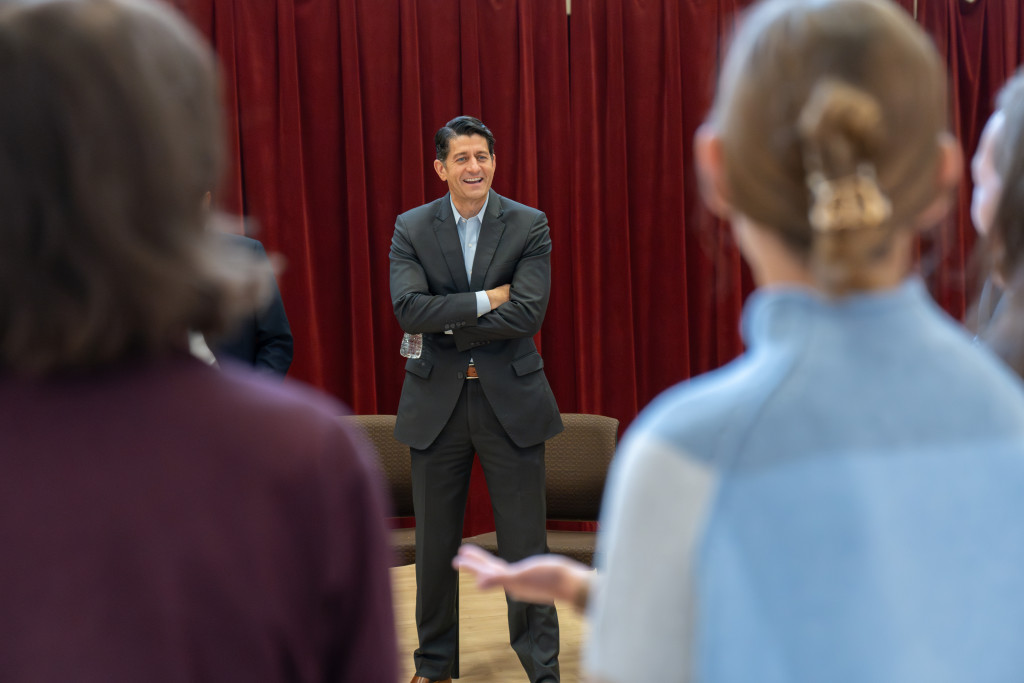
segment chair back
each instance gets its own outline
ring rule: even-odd
[[[547,508],[547,518],[554,520],[597,520],[608,470],[617,442],[619,421],[614,418],[595,414],[561,413],[565,430],[547,442],[545,453]]]
[[[397,517],[410,517],[414,514],[413,505],[410,450],[408,446],[394,438],[396,415],[354,415],[342,418],[354,422],[365,432],[376,451],[380,466],[385,476],[394,508],[393,514]]]

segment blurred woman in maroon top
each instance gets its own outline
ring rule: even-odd
[[[167,6],[143,0],[56,0],[6,5],[0,12],[0,597],[0,680],[5,682],[390,681],[398,678],[381,489],[363,440],[338,423],[344,407],[300,385],[270,381],[234,367],[219,372],[188,356],[187,331],[216,334],[258,302],[269,276],[206,229],[201,197],[217,181],[221,163],[220,114],[213,58],[198,36]]]

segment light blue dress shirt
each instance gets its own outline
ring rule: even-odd
[[[482,218],[486,209],[489,197],[485,201],[479,213],[467,219],[462,217],[450,197],[453,213],[455,217],[458,234],[463,252],[465,265],[468,279],[472,280],[472,268],[482,226]],[[476,291],[477,311],[478,317],[490,311],[490,302],[485,291]]]

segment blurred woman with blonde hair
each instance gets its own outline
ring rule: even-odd
[[[1024,672],[1024,612],[1017,603],[1024,582],[1024,393],[1015,376],[969,338],[932,300],[911,267],[914,236],[944,218],[960,175],[961,155],[947,128],[946,74],[933,44],[905,12],[887,0],[768,0],[745,15],[724,65],[712,113],[695,138],[695,153],[707,204],[729,222],[759,288],[745,305],[742,326],[747,352],[727,366],[669,390],[646,408],[627,432],[610,476],[600,535],[600,563],[588,610],[592,626],[584,666],[599,681],[791,682],[1008,681]],[[592,574],[564,560],[536,558],[510,566],[466,548],[455,563],[477,573],[483,585],[504,585],[514,596],[578,598],[587,594]]]

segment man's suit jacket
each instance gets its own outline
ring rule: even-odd
[[[449,194],[398,216],[390,253],[391,297],[398,322],[405,332],[423,333],[423,352],[419,359],[408,359],[395,432],[396,439],[414,448],[425,449],[434,441],[449,418],[460,395],[471,357],[479,376],[480,386],[509,437],[519,448],[539,444],[563,430],[559,410],[543,370],[543,361],[532,339],[541,327],[549,298],[551,241],[546,216],[541,212],[490,192],[469,282]],[[511,282],[510,301],[477,318],[476,291],[491,289]]]
[[[239,321],[235,329],[223,338],[214,340],[210,345],[215,357],[222,361],[225,357],[234,358],[257,369],[285,375],[290,367],[293,355],[293,339],[276,280],[272,285],[271,297],[263,309],[252,311]],[[267,257],[261,242],[241,235],[224,233],[224,238],[234,245],[252,250],[258,259],[266,261]]]

